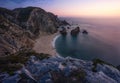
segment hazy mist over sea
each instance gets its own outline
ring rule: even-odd
[[[119,65],[120,61],[119,58],[120,60],[120,19],[118,18],[63,18],[66,20],[70,23],[74,25],[79,26],[81,30],[84,29],[86,29],[87,30],[89,34],[88,35],[84,35],[80,33],[77,37],[78,38],[74,38],[68,33],[69,34],[65,37],[62,37],[62,36],[56,41],[56,45],[58,53],[64,56],[68,56],[75,57],[83,59],[88,60],[92,59],[97,58],[104,60],[111,63],[111,64],[118,65]],[[70,44],[68,44],[64,43],[66,42]],[[64,46],[61,46],[62,45]]]

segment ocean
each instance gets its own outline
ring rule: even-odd
[[[69,32],[66,36],[62,36],[62,35],[58,37],[55,43],[55,47],[58,54],[64,57],[71,56],[69,57],[77,58],[81,59],[86,60],[100,59],[116,66],[119,65],[120,65],[120,19],[118,18],[61,18],[67,20],[70,24],[81,27],[80,28],[80,30],[86,29],[88,31],[88,35],[82,34],[81,32],[76,36],[71,36],[71,35]]]

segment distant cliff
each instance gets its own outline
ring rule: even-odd
[[[44,33],[49,34],[55,33],[57,31],[57,27],[61,25],[63,25],[66,23],[63,21],[59,20],[57,16],[40,8],[34,7],[28,7],[24,8],[17,8],[13,10],[9,10],[4,8],[0,8],[0,55],[8,54],[14,52],[15,52],[21,49],[26,48],[32,48],[33,40],[40,35]]]

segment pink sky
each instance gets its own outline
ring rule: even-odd
[[[79,0],[58,0],[60,1],[59,4],[56,4],[51,7],[51,9],[47,9],[51,11],[52,11],[57,14],[61,16],[71,16],[75,17],[73,16],[78,17],[116,17],[120,16],[120,0],[83,0],[85,1]]]
[[[18,7],[35,6],[40,7],[46,10],[47,11],[52,12],[59,16],[64,16],[81,17],[120,17],[120,0],[0,0],[0,5],[1,7],[5,7],[13,9],[17,7]]]

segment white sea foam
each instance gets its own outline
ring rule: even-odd
[[[52,41],[51,44],[52,42],[52,46],[55,51],[56,51],[55,44],[56,41],[59,36],[60,38],[60,34],[56,36],[55,36]],[[60,55],[56,52],[55,56],[56,55],[58,57],[60,57]]]
[[[58,37],[60,37],[60,35],[58,35],[54,37],[52,43],[53,48],[55,49],[55,43]]]

